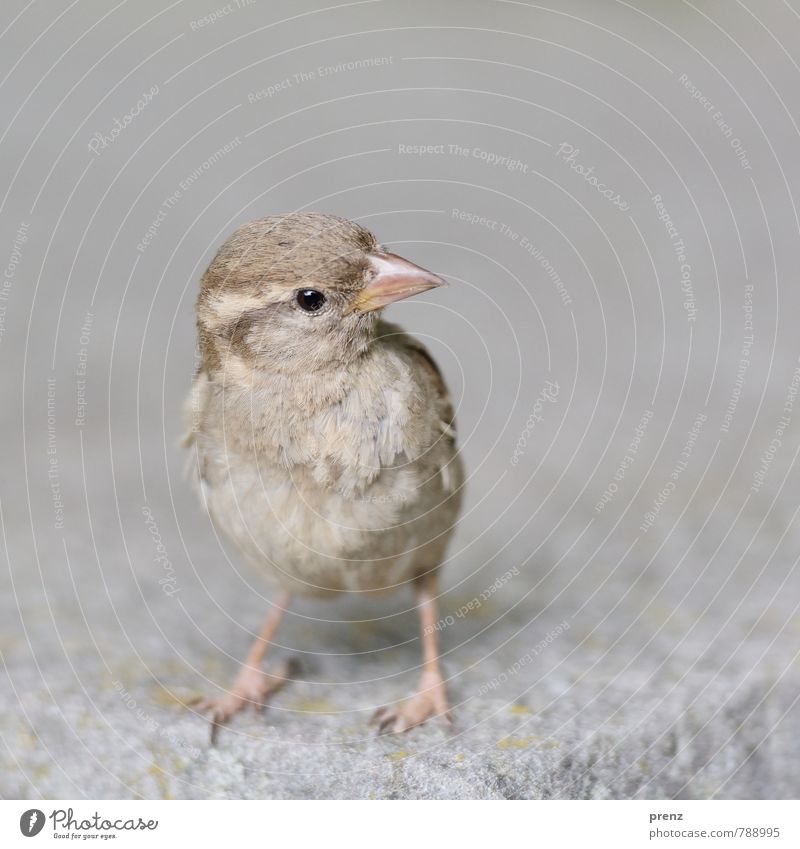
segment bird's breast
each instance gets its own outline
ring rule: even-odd
[[[441,503],[441,490],[414,465],[383,470],[364,491],[345,493],[333,487],[320,485],[309,470],[262,469],[256,474],[252,468],[231,468],[228,478],[206,488],[206,500],[214,522],[256,566],[268,569],[282,583],[299,593],[314,594],[324,591],[388,589],[412,578],[416,551],[437,533],[436,507]]]
[[[330,379],[342,381],[339,388],[315,383],[264,386],[236,397],[207,383],[199,383],[200,426],[193,436],[210,513],[216,524],[254,564],[268,567],[283,583],[296,592],[381,589],[409,579],[427,556],[437,559],[456,517],[461,469],[444,411],[446,406],[431,376],[398,341],[398,347],[380,344],[355,373],[340,374]]]

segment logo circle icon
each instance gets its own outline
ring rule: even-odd
[[[44,827],[45,821],[45,815],[41,810],[33,808],[26,811],[20,816],[20,830],[22,834],[28,837],[32,837],[38,835]]]

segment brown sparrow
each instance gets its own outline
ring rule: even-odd
[[[276,579],[282,590],[230,691],[221,700],[201,700],[201,708],[212,712],[212,741],[220,725],[248,703],[259,709],[290,675],[287,666],[268,675],[259,667],[292,595],[322,596],[346,592],[381,593],[413,583],[418,597],[423,658],[418,694],[399,706],[381,708],[374,717],[381,731],[409,729],[438,714],[449,721],[446,691],[438,660],[436,597],[437,575],[459,508],[464,473],[455,446],[453,411],[442,376],[424,346],[381,318],[382,307],[445,283],[440,277],[382,248],[368,229],[331,215],[303,213],[272,216],[241,226],[221,247],[202,278],[196,313],[201,361],[187,405],[188,443],[193,448],[202,496],[215,525],[229,537],[247,560]]]

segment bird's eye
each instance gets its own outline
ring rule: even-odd
[[[326,298],[323,293],[312,289],[302,289],[297,292],[296,296],[296,300],[299,306],[304,310],[310,312],[316,312],[325,304]]]

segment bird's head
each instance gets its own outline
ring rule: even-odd
[[[369,231],[353,222],[325,214],[295,213],[265,218],[243,225],[221,246],[202,279],[197,308],[201,353],[207,368],[247,367],[291,374],[341,367],[364,353],[374,337],[379,312],[386,305],[445,283],[440,277],[383,249]]]

